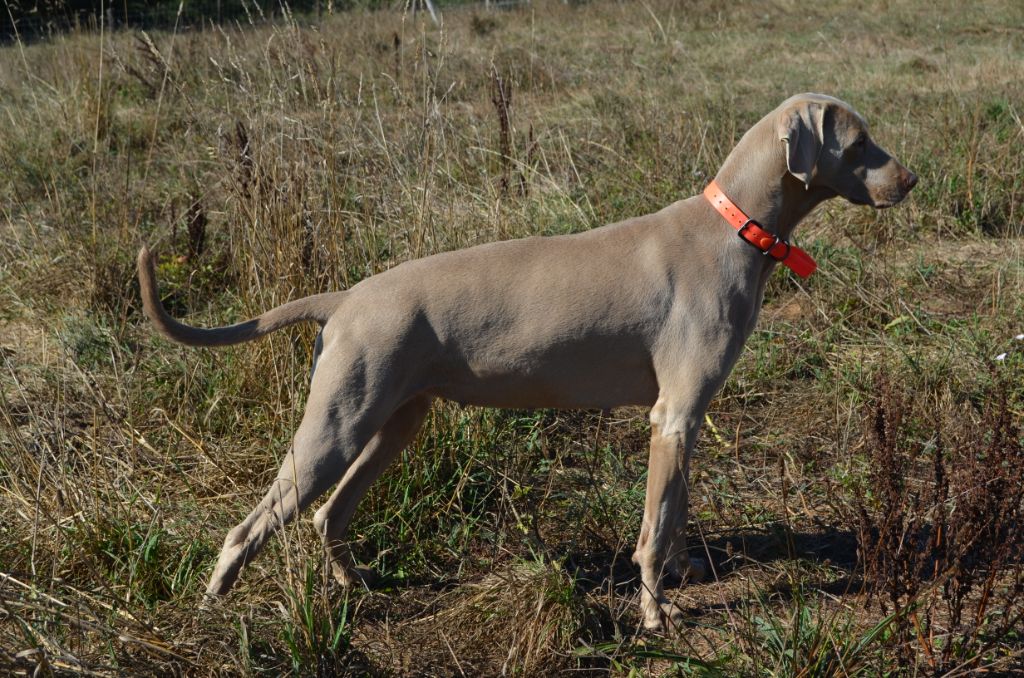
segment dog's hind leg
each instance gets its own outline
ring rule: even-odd
[[[333,355],[332,367],[344,362],[353,366],[348,370],[319,370],[314,377],[305,414],[295,435],[291,451],[287,454],[276,479],[259,505],[228,534],[207,588],[207,595],[220,595],[230,590],[241,570],[259,551],[273,532],[289,522],[319,496],[342,478],[354,460],[387,419],[395,406],[385,399],[366,397],[372,394],[386,394],[387,390],[367,378],[365,356],[357,356],[351,361],[340,361]]]
[[[367,445],[346,473],[341,482],[328,500],[314,515],[314,525],[323,538],[324,547],[334,576],[343,587],[357,584],[370,585],[373,574],[369,569],[356,567],[344,539],[347,529],[359,503],[372,484],[414,438],[430,409],[432,399],[428,396],[417,396],[399,408]]]

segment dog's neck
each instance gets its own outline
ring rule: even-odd
[[[785,144],[777,138],[773,118],[769,116],[758,123],[747,132],[726,159],[716,177],[716,181],[728,197],[750,218],[758,222],[762,227],[788,241],[797,224],[819,204],[835,195],[831,190],[820,187],[805,188],[804,183],[789,173],[785,156]]]

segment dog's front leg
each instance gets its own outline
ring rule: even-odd
[[[689,466],[705,411],[729,373],[742,347],[742,336],[727,330],[720,332],[709,332],[700,342],[706,351],[681,356],[676,352],[660,356],[659,381],[661,392],[650,414],[652,433],[644,516],[638,543],[632,560],[640,566],[642,581],[641,602],[645,628],[653,630],[664,630],[666,620],[677,626],[683,619],[681,610],[666,599],[663,587],[663,576],[687,561],[685,542],[688,507],[688,478]]]
[[[663,630],[668,619],[674,627],[683,621],[682,611],[664,596],[663,579],[669,561],[678,554],[670,552],[680,546],[679,525],[684,532],[688,507],[688,471],[689,461],[699,429],[700,420],[689,412],[681,413],[663,396],[651,411],[652,434],[643,524],[633,559],[641,568],[641,606],[645,627],[652,630]]]
[[[691,558],[687,551],[687,542],[686,535],[688,516],[688,502],[685,495],[681,501],[681,507],[670,548],[668,559],[665,566],[667,576],[681,584],[694,583],[704,580],[708,573],[708,564],[706,558],[696,557]],[[683,490],[686,494],[688,486],[688,473],[685,474]]]

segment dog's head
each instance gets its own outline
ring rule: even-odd
[[[814,189],[841,196],[853,203],[882,208],[890,207],[902,201],[919,179],[870,138],[865,120],[846,103],[834,98],[817,94],[802,94],[790,98],[780,106],[776,122],[778,137],[783,143],[788,172],[802,182],[807,190]]]

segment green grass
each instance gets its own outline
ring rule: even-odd
[[[509,11],[447,9],[442,29],[420,15],[358,11],[327,16],[321,25],[273,24],[173,32],[78,33],[0,49],[0,631],[0,669],[121,674],[552,674],[570,670],[621,675],[838,675],[898,670],[882,613],[863,604],[849,531],[856,522],[876,375],[886,374],[934,416],[911,420],[911,433],[927,440],[940,420],[978,419],[994,379],[1009,383],[1015,418],[1024,408],[1024,266],[1024,9],[1011,0],[981,3],[844,2],[833,8],[787,3],[657,2],[536,3]],[[142,241],[158,251],[161,290],[171,311],[195,324],[230,323],[304,294],[346,287],[410,258],[505,238],[575,232],[646,212],[699,192],[744,130],[784,98],[807,89],[840,96],[866,116],[876,139],[922,177],[907,203],[881,213],[834,200],[808,217],[796,234],[821,267],[807,282],[778,271],[769,284],[760,323],[710,414],[692,469],[692,552],[712,555],[719,581],[669,591],[693,622],[678,638],[640,632],[633,551],[642,512],[648,433],[645,412],[494,411],[437,404],[419,436],[362,502],[351,531],[354,553],[383,574],[382,590],[342,592],[329,580],[308,512],[252,562],[231,596],[200,612],[200,591],[225,534],[263,496],[303,411],[313,335],[306,327],[247,346],[214,351],[182,348],[158,338],[142,318],[134,276],[134,253]],[[491,73],[512,84],[510,161],[503,161]],[[993,648],[984,661],[1018,662],[1022,646],[1017,640]]]

